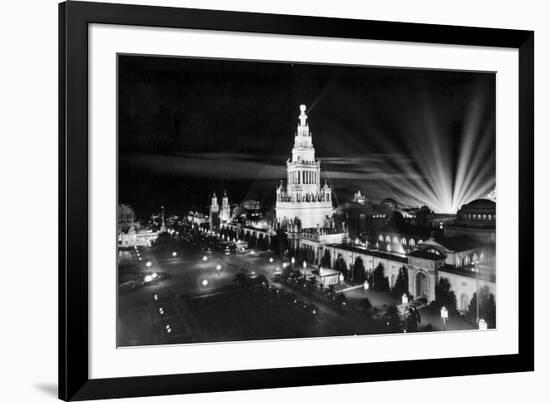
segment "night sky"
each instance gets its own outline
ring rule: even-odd
[[[317,157],[321,159],[322,178],[332,184],[338,204],[347,201],[357,189],[375,202],[389,195],[405,205],[415,206],[425,204],[442,212],[451,208],[451,200],[459,206],[490,191],[495,183],[495,75],[488,73],[381,68],[159,57],[119,56],[119,140],[119,201],[133,206],[139,214],[147,214],[165,205],[169,208],[183,207],[205,209],[213,190],[219,195],[226,188],[232,204],[256,198],[269,208],[274,202],[275,186],[286,177],[285,160],[290,157],[300,104],[306,104]]]

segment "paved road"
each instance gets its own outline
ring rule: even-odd
[[[169,279],[138,288],[128,292],[120,293],[119,306],[122,327],[126,329],[126,334],[133,337],[135,343],[162,343],[163,332],[155,332],[136,338],[138,330],[129,328],[140,327],[148,322],[158,326],[158,321],[165,321],[172,317],[176,317],[173,325],[177,325],[189,339],[201,338],[204,332],[195,322],[190,322],[192,314],[183,314],[186,304],[179,301],[178,295],[197,296],[214,292],[234,283],[234,277],[243,267],[250,274],[263,275],[270,281],[271,286],[291,292],[297,299],[317,306],[319,319],[321,323],[343,334],[363,333],[367,330],[365,317],[355,312],[343,314],[315,300],[280,283],[272,282],[277,268],[281,269],[283,262],[270,252],[254,250],[241,254],[225,254],[214,250],[204,259],[205,254],[198,252],[200,247],[207,249],[206,242],[201,242],[195,247],[185,246],[177,249],[175,257],[159,260],[153,249],[139,249],[141,260],[138,265],[133,264],[123,268],[123,271],[146,271],[169,275]],[[152,301],[155,294],[164,299],[164,304]],[[170,316],[165,312],[162,317],[157,313],[161,306],[164,311],[170,311]],[[143,317],[144,311],[148,317],[146,321]],[[150,268],[144,265],[150,261]],[[135,262],[136,258],[130,258]],[[220,270],[215,269],[220,266]]]

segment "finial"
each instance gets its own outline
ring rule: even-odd
[[[300,108],[301,113],[299,117],[300,122],[300,126],[305,126],[306,124],[307,116],[305,113],[306,109],[306,105],[302,104],[301,103]]]

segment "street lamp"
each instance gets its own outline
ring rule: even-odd
[[[367,280],[366,281],[365,279],[364,284],[363,286],[365,291],[368,291],[369,289],[369,284]]]
[[[293,256],[291,259],[291,264],[295,264],[295,259]]]
[[[220,264],[219,263],[216,267],[216,270],[219,276],[219,274],[222,268]]]
[[[274,260],[271,256],[269,259],[270,264],[271,262],[272,264]]]
[[[478,262],[477,258],[473,260],[474,267],[472,269],[476,278],[476,322],[480,323],[479,322],[479,304],[480,300],[479,287],[479,276],[477,270],[477,266]]]
[[[146,265],[146,267],[150,268],[152,266],[152,262],[151,261],[147,261],[145,265]]]
[[[207,279],[203,279],[201,283],[201,284],[203,287],[207,287],[208,283],[208,280]]]
[[[446,331],[446,323],[448,319],[448,311],[445,306],[443,306],[440,311],[441,318],[443,323],[443,330]]]
[[[208,259],[208,258],[206,255],[202,257],[202,259],[205,263]]]
[[[144,278],[144,282],[147,283],[152,281],[153,279],[154,278],[150,275],[146,275]]]
[[[173,252],[172,253],[172,257],[176,257],[177,256],[177,252],[175,251]]]

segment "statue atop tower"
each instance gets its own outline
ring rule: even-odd
[[[305,112],[306,110],[306,105],[302,104],[301,106],[300,104],[300,110],[301,112],[299,118],[300,122],[300,126],[302,126],[302,127],[307,125],[306,122],[308,117]]]

